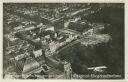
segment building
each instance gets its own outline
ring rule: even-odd
[[[38,62],[33,58],[32,57],[28,57],[25,62],[22,73],[22,77],[25,78],[29,77],[30,75],[34,73],[38,73],[41,72],[42,68]]]

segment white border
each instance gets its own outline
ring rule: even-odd
[[[128,69],[127,71],[128,67],[128,65],[127,61],[128,63],[127,57],[128,59],[128,54],[127,56],[128,50],[127,52],[128,48],[128,37],[127,39],[128,33],[128,27],[127,29],[128,23],[127,24],[128,20],[128,14],[127,16],[128,12],[128,0],[1,0],[0,3],[0,62],[1,60],[0,65],[1,65],[0,68],[0,82],[18,82],[16,81],[20,82],[24,82],[22,81],[26,82],[30,82],[28,81],[34,82],[38,82],[36,81],[40,82],[44,81],[51,82],[61,81],[63,82],[67,81],[67,82],[71,81],[76,82],[80,81],[82,82],[86,81],[89,82],[87,81],[92,82],[109,82],[107,81],[114,82],[128,82]],[[125,3],[125,79],[121,80],[92,80],[94,79],[90,80],[57,80],[59,79],[55,80],[55,79],[50,80],[52,79],[46,80],[18,80],[14,79],[16,80],[9,79],[11,80],[3,79],[2,78],[2,68],[3,60],[2,62],[3,47],[3,2],[11,2],[26,3],[31,3],[29,2],[34,3],[62,3],[62,2],[66,3],[64,2],[69,3]]]
[[[112,3],[116,3],[127,2],[127,0],[2,0],[2,2],[70,2],[68,3],[72,2],[75,3],[80,2],[81,3],[86,2],[97,3],[95,2],[99,3],[103,3],[104,2],[109,3],[107,2]]]

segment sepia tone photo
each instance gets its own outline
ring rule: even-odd
[[[3,75],[3,79],[85,79],[83,80],[90,79],[124,79],[125,75],[124,71],[125,65],[124,45],[125,41],[124,36],[124,3],[3,3]]]

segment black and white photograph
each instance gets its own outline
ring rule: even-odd
[[[3,60],[2,77],[4,79],[30,79],[34,80],[55,79],[60,79],[69,80],[74,79],[81,80],[79,79],[88,80],[104,80],[109,79],[113,80],[120,79],[125,79],[125,3],[72,3],[63,3],[65,2],[57,3],[30,3],[32,2],[27,3],[23,2],[24,3],[12,2],[4,2],[3,5],[3,55],[2,62]]]

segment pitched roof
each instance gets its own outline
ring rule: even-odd
[[[28,57],[26,60],[26,62],[25,62],[23,70],[22,75],[23,78],[27,78],[29,76],[34,73],[40,72],[42,68],[38,62],[33,58],[32,57]]]

